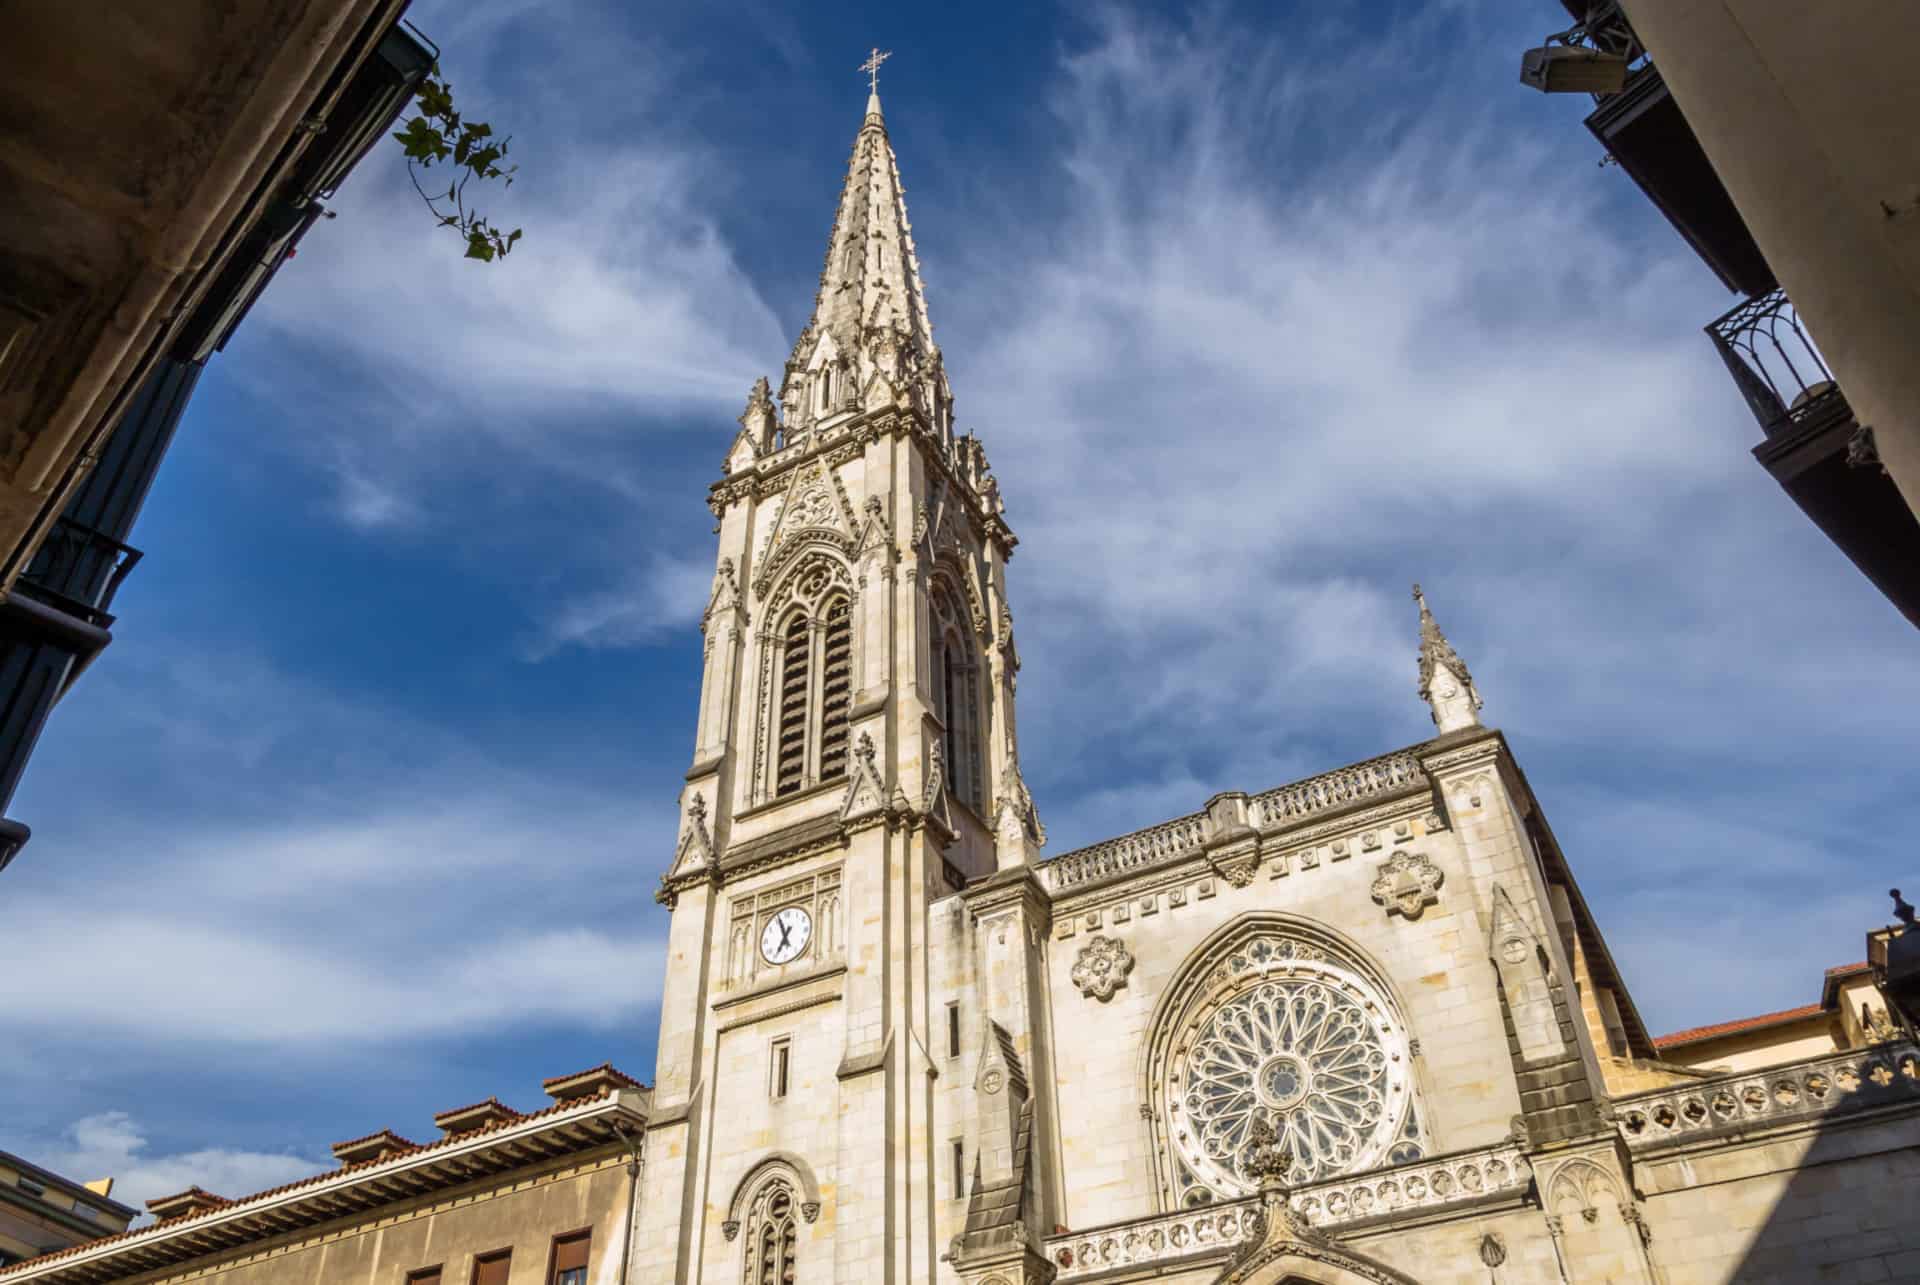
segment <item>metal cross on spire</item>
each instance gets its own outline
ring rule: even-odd
[[[877,95],[877,73],[880,66],[883,62],[892,56],[891,51],[881,51],[876,47],[872,47],[869,58],[861,64],[859,69],[869,74],[870,80],[870,92]]]

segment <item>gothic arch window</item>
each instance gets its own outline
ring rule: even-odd
[[[931,680],[936,712],[943,725],[942,757],[951,794],[971,806],[977,812],[984,812],[979,660],[966,624],[968,617],[958,609],[954,596],[943,584],[932,598],[934,643],[931,658]]]
[[[853,697],[854,649],[852,600],[844,567],[836,560],[815,554],[771,597],[774,609],[790,603],[764,642],[768,652],[764,680],[767,692],[762,704],[766,774],[755,773],[767,797],[785,797],[847,776],[849,719]]]
[[[798,1210],[793,1188],[783,1180],[776,1179],[766,1183],[755,1197],[746,1220],[746,1240],[743,1285],[794,1285]]]
[[[1299,1183],[1419,1159],[1427,1150],[1413,1077],[1408,1028],[1385,982],[1355,950],[1325,931],[1284,916],[1256,915],[1230,925],[1192,958],[1156,1013],[1147,1069],[1165,1188],[1173,1204],[1188,1206],[1252,1194],[1258,1184],[1244,1170],[1249,1132],[1256,1119],[1265,1119],[1295,1158],[1289,1181]]]

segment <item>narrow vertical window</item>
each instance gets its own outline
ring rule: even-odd
[[[786,628],[779,701],[776,795],[784,795],[797,791],[803,785],[807,742],[810,629],[804,614],[795,613]]]
[[[823,666],[821,753],[821,781],[831,781],[844,777],[847,771],[848,721],[851,698],[851,631],[849,602],[841,598],[828,607],[823,648]]]
[[[408,1273],[405,1278],[406,1285],[441,1285],[442,1279],[442,1267],[438,1265],[432,1267],[419,1269]]]
[[[947,1006],[948,1057],[955,1058],[960,1057],[961,1047],[960,1007],[958,1002],[950,1002]]]
[[[984,772],[980,731],[980,709],[978,683],[978,666],[970,664],[966,669],[963,697],[966,711],[963,748],[968,771],[966,797],[977,812],[985,813],[984,784]]]
[[[942,664],[939,676],[943,723],[943,750],[949,789],[955,798],[969,798],[965,785],[965,762],[960,752],[962,741],[960,725],[964,718],[958,673],[957,640],[950,640],[942,650]]]
[[[552,1262],[549,1285],[586,1285],[586,1281],[591,1239],[590,1231],[555,1238],[553,1243]]]
[[[962,1139],[953,1139],[951,1145],[952,1175],[952,1198],[959,1199],[966,1196],[966,1179],[964,1159],[964,1144]]]
[[[789,1037],[774,1041],[771,1050],[771,1058],[769,1088],[771,1097],[777,1101],[788,1096],[791,1068],[791,1041]]]
[[[511,1250],[500,1250],[489,1254],[476,1256],[473,1275],[473,1285],[508,1285],[511,1263]]]

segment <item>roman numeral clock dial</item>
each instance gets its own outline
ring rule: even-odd
[[[760,949],[763,957],[769,964],[780,965],[791,961],[803,953],[811,938],[811,917],[805,909],[798,907],[788,907],[775,914],[767,922],[760,938]]]

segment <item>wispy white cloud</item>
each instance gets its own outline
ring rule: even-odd
[[[701,619],[709,599],[713,576],[711,556],[680,556],[656,552],[628,583],[613,588],[592,590],[566,598],[540,626],[540,631],[523,652],[529,660],[545,660],[566,647],[618,648],[656,641],[672,631],[691,628]]]
[[[662,920],[650,903],[648,879],[632,877],[635,849],[673,832],[671,790],[641,803],[501,763],[446,731],[390,710],[370,708],[232,656],[146,667],[131,685],[141,697],[122,706],[96,683],[100,717],[117,741],[154,747],[144,791],[119,791],[113,811],[69,817],[33,862],[9,873],[10,931],[0,937],[0,968],[37,982],[0,993],[0,1020],[24,1043],[87,1036],[131,1040],[145,1047],[340,1048],[478,1035],[527,1023],[554,1022],[605,1030],[642,1020],[657,1001]],[[100,871],[112,871],[112,899],[99,899]],[[604,892],[582,903],[581,887],[598,884]]]
[[[145,1201],[180,1192],[193,1185],[232,1198],[259,1192],[320,1171],[328,1166],[297,1154],[210,1147],[170,1153],[154,1153],[147,1133],[135,1116],[121,1109],[82,1117],[66,1129],[62,1137],[35,1151],[42,1165],[82,1181],[111,1176],[116,1181],[111,1198],[142,1210]],[[136,1225],[150,1220],[144,1213]]]
[[[1898,791],[1893,764],[1920,746],[1892,712],[1920,702],[1920,667],[1898,622],[1746,456],[1754,428],[1698,329],[1725,299],[1664,227],[1643,238],[1631,221],[1656,217],[1607,188],[1619,175],[1567,161],[1579,137],[1533,143],[1446,83],[1409,80],[1401,63],[1441,20],[1357,42],[1330,22],[1262,30],[1217,7],[1172,21],[1109,6],[1093,11],[1094,39],[1065,56],[1051,106],[1063,152],[1047,181],[995,187],[995,206],[942,218],[963,240],[920,238],[938,276],[959,286],[934,300],[964,422],[979,426],[1023,541],[1011,578],[1026,667],[1020,692],[1029,773],[1063,845],[1196,808],[1213,788],[1255,788],[1431,734],[1414,692],[1411,580],[1422,579],[1533,774],[1606,923],[1624,924],[1671,865],[1745,871],[1760,846],[1736,825],[1673,827],[1688,806],[1737,813],[1751,797],[1835,779],[1842,760],[1865,807]],[[1688,972],[1690,989],[1641,996],[1653,1022],[1707,1020],[1805,990],[1806,970]],[[1846,828],[1819,814],[1798,827],[1799,860],[1846,869]],[[1839,899],[1800,963],[1858,950]],[[1758,915],[1788,916],[1795,899],[1763,881],[1742,885]],[[1646,760],[1618,783],[1556,790],[1625,755]],[[1737,959],[1746,945],[1733,921],[1686,930]],[[1866,673],[1891,703],[1852,699],[1846,689]],[[914,143],[897,138],[910,179]]]

